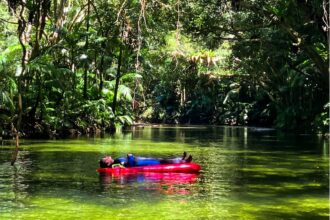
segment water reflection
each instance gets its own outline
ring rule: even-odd
[[[2,207],[13,208],[24,208],[26,200],[28,197],[28,190],[30,186],[26,179],[26,175],[28,175],[31,171],[30,167],[32,166],[32,162],[29,158],[29,151],[21,151],[19,155],[18,161],[15,166],[11,166],[9,160],[4,163],[0,163],[0,212]],[[7,151],[3,154],[11,156],[11,151]]]
[[[156,191],[163,194],[192,194],[191,185],[197,182],[199,174],[191,173],[149,173],[127,174],[105,173],[100,173],[100,180],[103,191],[107,191],[114,187],[126,187],[135,187],[141,191],[147,190]]]

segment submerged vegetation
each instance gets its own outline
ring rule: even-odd
[[[129,126],[136,122],[250,125],[271,126],[282,129],[316,132],[326,132],[329,125],[329,77],[328,64],[329,2],[324,0],[287,0],[223,1],[207,0],[192,1],[168,0],[164,1],[88,0],[7,0],[0,3],[0,128],[1,136],[8,136],[14,133],[34,137],[61,135],[78,132],[91,133],[107,130],[113,131],[117,126]]]

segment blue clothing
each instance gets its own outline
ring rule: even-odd
[[[160,161],[160,160],[153,158],[140,157],[136,157],[132,156],[133,157],[128,156],[130,157],[125,157],[117,158],[115,161],[115,163],[125,164],[127,167],[136,166],[144,166],[153,165],[157,165],[161,164]]]
[[[126,157],[122,157],[115,159],[114,164],[119,163],[125,165],[126,167],[141,166],[157,165],[162,164],[172,164],[183,163],[184,161],[180,158],[166,159],[156,158],[140,157],[136,157],[133,155],[129,155]]]

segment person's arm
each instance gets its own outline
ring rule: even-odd
[[[137,162],[135,156],[132,154],[127,154],[127,160],[126,165],[127,167],[131,167],[136,166]]]
[[[125,166],[126,164],[126,160],[123,156],[122,158],[116,158],[114,161],[113,165],[116,164],[122,165]]]

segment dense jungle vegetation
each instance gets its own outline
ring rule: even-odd
[[[329,124],[329,65],[328,49],[329,27],[329,2],[324,0],[186,0],[9,0],[0,2],[0,136],[8,137],[14,134],[30,137],[45,137],[63,135],[71,133],[93,133],[142,122],[163,123],[218,124],[268,126],[302,132],[327,132]]]

